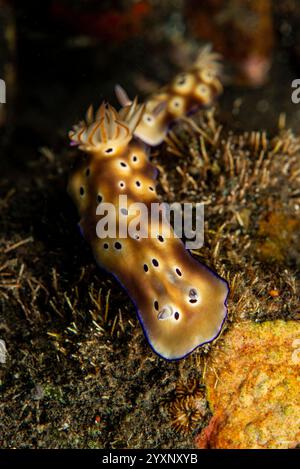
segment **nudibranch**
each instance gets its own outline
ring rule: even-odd
[[[196,61],[193,65],[190,70],[178,74],[171,82],[149,98],[146,102],[146,107],[140,122],[134,132],[134,136],[139,138],[147,144],[153,146],[159,145],[164,139],[169,129],[171,123],[177,119],[195,110],[200,107],[206,107],[211,106],[217,97],[222,93],[223,89],[220,79],[222,69],[219,54],[211,51],[211,46],[206,46],[201,50]],[[117,99],[124,108],[131,104],[131,100],[121,86],[117,85],[116,90]]]
[[[71,143],[78,146],[84,153],[70,176],[68,190],[78,209],[80,220],[80,227],[83,235],[90,244],[96,261],[99,266],[112,273],[127,291],[136,307],[139,319],[145,334],[153,350],[162,357],[169,360],[185,357],[197,347],[213,340],[218,336],[227,314],[226,302],[228,287],[226,282],[192,257],[180,239],[174,236],[166,236],[170,227],[160,216],[156,224],[151,223],[151,233],[147,220],[142,234],[138,226],[128,236],[130,224],[134,222],[136,215],[135,203],[143,203],[150,211],[151,203],[160,203],[156,191],[157,170],[149,161],[145,145],[132,137],[144,112],[144,107],[137,104],[136,100],[119,114],[111,105],[102,104],[95,115],[90,107],[85,121],[81,121],[70,133]],[[103,211],[110,203],[116,209],[114,214],[106,212],[106,222],[110,223],[110,217],[116,216],[117,231],[113,236],[99,235],[98,222],[104,219]],[[127,201],[125,209],[120,201],[125,195]]]

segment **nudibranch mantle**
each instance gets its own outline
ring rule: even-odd
[[[84,151],[83,157],[77,164],[70,177],[68,190],[78,209],[82,233],[91,245],[96,261],[101,267],[113,274],[127,291],[136,307],[139,319],[146,336],[153,350],[162,357],[169,360],[179,359],[186,356],[199,346],[211,341],[219,334],[227,313],[226,303],[228,287],[226,282],[192,257],[180,239],[174,236],[165,237],[169,227],[161,218],[154,228],[154,237],[142,237],[137,234],[132,237],[115,237],[99,238],[96,231],[99,220],[99,207],[106,202],[113,204],[116,208],[117,223],[128,226],[135,216],[129,211],[122,217],[119,205],[120,195],[127,195],[127,205],[137,202],[142,202],[149,208],[153,202],[159,202],[155,189],[157,173],[156,168],[149,162],[144,143],[133,140],[133,135],[144,111],[143,106],[139,106],[135,101],[119,114],[112,106],[102,104],[94,118],[92,108],[88,111],[86,120],[79,123],[70,133],[71,141]]]
[[[207,107],[212,105],[217,97],[222,93],[223,89],[220,79],[222,72],[222,68],[219,54],[211,51],[211,46],[205,46],[200,52],[197,59],[190,70],[178,74],[169,84],[165,86],[156,93],[149,97],[145,104],[145,110],[139,123],[134,132],[134,136],[151,146],[159,145],[164,139],[172,122],[200,107]],[[130,99],[121,87],[117,84],[116,91],[116,95],[121,105],[125,108],[131,103]]]

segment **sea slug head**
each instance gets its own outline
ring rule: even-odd
[[[149,100],[146,104],[145,112],[144,112],[141,120],[135,131],[135,136],[150,146],[156,146],[162,143],[167,133],[169,125],[168,112],[168,97],[163,93],[162,93],[155,96],[154,100]]]
[[[133,133],[143,114],[144,110],[144,105],[139,105],[136,97],[135,100],[129,104],[122,110],[122,114],[118,113],[115,108],[110,105],[103,102],[95,114],[92,107],[89,108],[86,115],[86,120],[78,123],[69,133],[72,145],[77,145],[82,150],[88,153],[94,153],[98,156],[105,157],[113,156],[124,151],[133,137]]]
[[[137,127],[134,132],[135,137],[141,140],[149,146],[157,146],[163,141],[167,132],[169,123],[167,110],[169,97],[168,94],[163,91],[146,101],[145,109]],[[119,111],[122,117],[131,103],[131,101],[126,92],[120,85],[116,85],[115,89],[116,97],[123,108]]]
[[[147,263],[148,269],[145,273],[148,288],[144,295],[144,299],[140,304],[142,313],[142,325],[151,346],[156,353],[167,360],[175,360],[183,358],[199,347],[216,339],[222,329],[227,316],[227,300],[229,289],[226,281],[213,272],[186,253],[184,246],[176,240],[165,239],[164,244],[156,254],[159,266],[155,267],[149,262]],[[147,258],[150,254],[145,251]],[[134,264],[138,266],[139,260]]]

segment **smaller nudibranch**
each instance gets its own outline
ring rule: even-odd
[[[76,205],[80,216],[80,228],[85,238],[90,242],[97,263],[103,268],[113,274],[129,294],[137,309],[139,319],[150,344],[154,351],[164,358],[169,360],[182,358],[201,345],[215,339],[221,329],[227,314],[226,302],[228,287],[226,282],[192,257],[179,238],[164,234],[172,232],[170,225],[163,217],[150,226],[148,218],[143,221],[144,235],[140,235],[141,227],[131,235],[127,228],[136,217],[136,210],[132,210],[133,204],[142,202],[150,214],[153,203],[160,203],[155,189],[157,170],[150,162],[143,142],[133,140],[133,134],[145,109],[135,101],[119,114],[113,107],[102,105],[94,117],[91,108],[87,114],[86,122],[80,122],[69,134],[72,142],[86,153],[71,175],[68,190]],[[102,219],[98,210],[105,202],[116,208],[114,216],[119,228],[113,237],[100,235],[96,228]],[[120,196],[127,196],[127,211],[120,204]],[[121,236],[119,231],[125,227],[127,236]]]
[[[172,122],[181,117],[195,110],[200,107],[206,107],[211,106],[217,97],[222,93],[223,89],[220,79],[222,69],[220,61],[220,55],[211,51],[211,46],[206,46],[201,50],[196,61],[193,65],[190,70],[180,73],[167,85],[151,96],[146,102],[146,107],[141,120],[134,132],[134,136],[138,138],[147,144],[153,146],[159,145],[164,139]],[[116,96],[122,106],[126,109],[131,102],[125,91],[118,84],[116,87]]]

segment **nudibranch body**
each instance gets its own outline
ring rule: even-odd
[[[182,358],[199,346],[213,340],[219,333],[226,316],[227,283],[191,256],[180,239],[173,236],[166,236],[170,228],[166,221],[160,218],[151,228],[147,222],[141,228],[133,224],[137,214],[133,204],[142,202],[150,211],[151,204],[159,201],[155,190],[157,170],[149,161],[143,142],[133,140],[133,134],[144,110],[134,101],[121,116],[113,107],[102,105],[94,118],[91,109],[87,115],[87,121],[79,123],[70,134],[71,141],[84,151],[84,156],[71,175],[69,183],[69,191],[78,208],[82,234],[90,242],[96,261],[100,266],[113,274],[128,292],[136,307],[141,324],[151,346],[156,353],[169,360]],[[99,235],[98,224],[106,218],[107,225],[115,215],[118,229],[112,238]],[[110,206],[104,204],[112,204],[116,209],[114,214],[103,213],[102,209]],[[120,201],[125,195],[127,204],[125,209]],[[130,235],[126,235],[132,223],[135,228]]]
[[[212,105],[215,100],[221,93],[223,89],[220,79],[221,71],[220,57],[219,54],[212,52],[210,47],[205,47],[200,53],[197,60],[190,70],[179,74],[167,85],[149,98],[146,102],[145,110],[140,122],[134,131],[134,135],[149,145],[154,146],[159,145],[164,139],[172,122],[200,107],[206,107]],[[122,106],[126,107],[130,104],[130,100],[122,88],[117,85],[116,90],[117,98]]]

